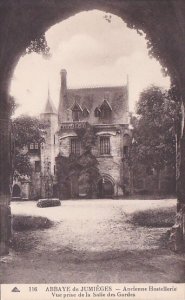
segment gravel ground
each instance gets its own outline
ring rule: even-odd
[[[5,283],[20,282],[20,283],[35,282],[39,283],[50,282],[122,282],[185,282],[185,258],[183,255],[175,254],[161,246],[161,238],[166,232],[168,228],[155,228],[137,227],[127,222],[130,214],[136,211],[164,207],[174,206],[176,202],[175,198],[168,200],[91,200],[63,201],[61,207],[45,208],[37,208],[36,203],[31,201],[25,202],[12,202],[12,213],[36,216],[43,216],[55,222],[55,225],[49,229],[18,233],[18,236],[27,247],[26,250],[20,253],[13,251],[2,263],[3,272],[1,281]]]

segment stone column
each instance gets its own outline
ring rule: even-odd
[[[3,115],[3,107],[1,107],[0,120],[0,255],[4,255],[8,253],[8,247],[11,230],[11,223],[10,200],[10,185],[11,163],[10,152],[10,137],[11,127],[9,117],[4,113]]]

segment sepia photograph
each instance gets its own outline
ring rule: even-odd
[[[185,82],[185,1],[179,0],[0,0],[0,286],[0,300],[87,299],[100,299],[181,300],[185,299],[185,130],[184,126]]]

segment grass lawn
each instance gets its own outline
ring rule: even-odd
[[[176,208],[175,206],[173,207],[158,208],[152,209],[148,209],[144,211],[137,211],[132,214],[130,219],[129,220],[132,224],[137,226],[152,227],[158,228],[165,227],[170,227],[174,225],[176,212]]]

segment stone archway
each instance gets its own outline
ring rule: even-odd
[[[9,228],[8,223],[10,212],[9,204],[10,202],[10,192],[11,164],[10,137],[11,127],[10,120],[9,89],[11,77],[15,66],[19,58],[31,41],[37,38],[51,26],[83,10],[98,9],[118,15],[127,23],[129,27],[145,32],[148,41],[150,53],[156,57],[171,77],[172,81],[177,87],[179,94],[179,99],[185,106],[185,57],[184,53],[185,45],[185,4],[184,0],[165,0],[161,1],[151,0],[152,1],[144,0],[116,0],[112,1],[102,0],[73,0],[69,1],[61,0],[56,0],[31,2],[28,0],[20,0],[17,5],[14,0],[2,0],[0,7],[0,45],[1,43],[0,55],[0,160],[0,255],[8,252]],[[185,204],[185,140],[184,119],[183,117],[178,134],[178,147],[179,151],[178,170],[178,191],[179,209],[181,213]],[[184,106],[182,110],[184,116]]]
[[[110,176],[104,176],[98,180],[97,187],[97,193],[99,198],[113,198],[114,194],[114,185],[113,181],[108,177]]]

